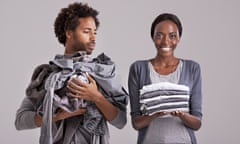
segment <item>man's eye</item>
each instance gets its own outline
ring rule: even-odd
[[[88,31],[82,31],[87,34],[90,32]]]

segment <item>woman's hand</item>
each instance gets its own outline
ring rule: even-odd
[[[194,130],[198,130],[201,126],[201,120],[197,117],[188,113],[181,111],[175,111],[170,113],[172,114],[170,115],[177,116],[178,116],[186,126]]]
[[[160,117],[166,115],[170,114],[168,113],[170,112],[159,112],[152,115],[146,115],[138,116],[134,118],[133,119],[132,121],[134,129],[138,130],[148,126],[155,118]]]
[[[176,116],[181,118],[182,117],[185,115],[185,112],[177,110],[178,111],[174,111],[170,113],[171,115]]]

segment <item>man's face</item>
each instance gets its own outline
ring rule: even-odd
[[[73,52],[81,51],[85,51],[88,53],[86,54],[91,54],[95,47],[96,41],[96,26],[94,18],[90,17],[85,17],[87,18],[79,18],[79,23],[80,23],[74,31],[72,31],[72,35],[71,40],[70,40]]]

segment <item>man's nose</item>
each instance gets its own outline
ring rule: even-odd
[[[95,41],[96,39],[96,33],[94,32],[93,31],[90,35],[90,39],[91,41]]]

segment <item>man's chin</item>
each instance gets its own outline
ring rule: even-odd
[[[88,52],[85,54],[90,55],[92,54],[92,52]]]
[[[92,54],[92,53],[94,49],[95,48],[87,48],[86,51],[87,54]]]
[[[86,50],[86,52],[88,55],[92,54],[93,50]]]
[[[84,50],[79,50],[76,52],[84,51],[82,52],[87,52],[85,53],[89,55],[92,54],[93,50],[94,49],[86,49]]]

